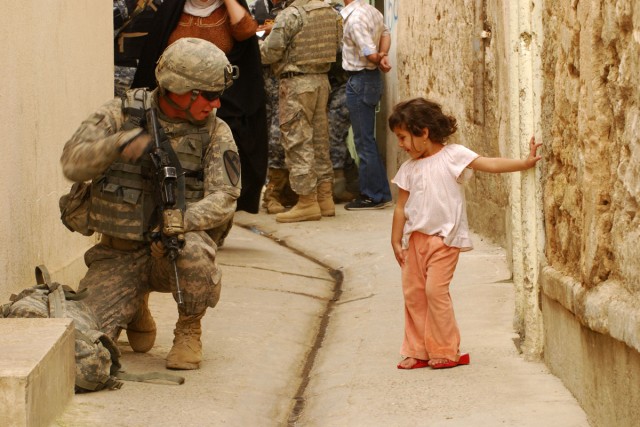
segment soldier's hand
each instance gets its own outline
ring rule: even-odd
[[[265,37],[269,35],[273,26],[274,25],[259,25],[257,29],[257,32],[262,31],[264,31],[264,33],[263,37]]]
[[[162,241],[157,240],[159,241],[153,241],[150,246],[151,254],[153,257],[159,259],[164,257],[166,253],[165,248],[162,242]]]
[[[147,132],[143,132],[140,134],[130,142],[126,144],[120,155],[123,160],[128,161],[134,161],[141,157],[148,149],[151,143],[151,137]]]

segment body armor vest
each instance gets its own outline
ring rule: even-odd
[[[303,20],[303,25],[301,31],[297,34],[286,55],[285,63],[298,65],[311,64],[327,64],[335,62],[338,47],[337,42],[337,20],[336,13],[328,4],[318,1],[313,1],[299,6],[290,6],[296,8],[299,12]]]
[[[154,166],[149,156],[144,155],[135,162],[115,161],[106,172],[92,181],[91,188],[91,209],[89,215],[89,229],[111,236],[129,240],[150,241],[150,233],[157,221],[155,217],[156,205],[154,174]],[[174,149],[185,174],[185,199],[187,203],[201,200],[204,196],[203,172],[202,161],[206,150],[210,142],[210,134],[207,124],[199,127],[186,123],[161,123],[168,138],[178,142]],[[135,125],[131,122],[144,115],[145,108],[141,100],[133,98],[133,93],[142,89],[127,91],[127,98],[123,100],[123,113],[126,117],[123,129]]]

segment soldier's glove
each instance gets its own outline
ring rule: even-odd
[[[163,212],[163,234],[167,236],[175,236],[180,241],[184,241],[184,223],[183,212],[179,209],[165,209]]]

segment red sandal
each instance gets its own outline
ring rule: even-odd
[[[404,367],[400,364],[399,363],[396,368],[405,370],[416,369],[427,367],[429,366],[429,360],[416,359],[416,363],[410,367]]]
[[[442,369],[455,367],[461,365],[468,365],[470,362],[470,357],[468,353],[464,353],[459,357],[458,361],[448,360],[444,362],[439,363],[435,362],[429,365],[433,369]]]

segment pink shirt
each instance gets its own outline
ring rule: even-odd
[[[403,232],[402,246],[406,249],[412,232],[416,231],[429,235],[441,236],[446,245],[459,248],[463,251],[471,250],[473,246],[469,234],[463,184],[469,180],[473,172],[466,167],[480,155],[459,144],[447,144],[437,154],[421,159],[411,159],[403,163],[392,181],[400,188],[410,193],[404,209],[406,220]]]

